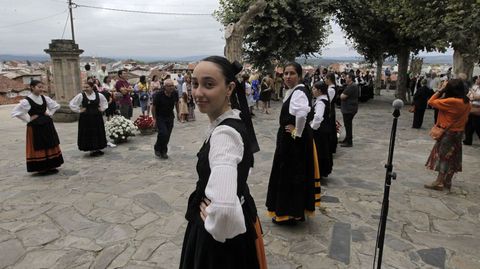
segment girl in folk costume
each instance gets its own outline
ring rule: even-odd
[[[183,93],[179,101],[179,108],[180,120],[183,124],[184,123],[187,121],[189,113],[188,108],[188,96],[186,92],[183,92]]]
[[[280,115],[275,154],[269,182],[266,205],[274,224],[295,224],[299,221],[305,221],[305,214],[314,215],[315,205],[319,205],[319,188],[315,189],[315,182],[319,180],[318,164],[316,160],[316,152],[313,140],[311,127],[306,123],[311,121],[313,116],[311,112],[311,97],[309,92],[303,84],[299,84],[302,77],[302,68],[300,64],[293,62],[286,65],[284,72],[285,85],[290,89],[286,92]]]
[[[71,110],[80,114],[78,125],[78,138],[77,142],[79,150],[84,151],[90,151],[90,156],[97,156],[105,154],[101,150],[107,146],[107,143],[103,118],[102,113],[104,111],[108,108],[108,103],[104,96],[93,90],[94,84],[88,81],[84,86],[84,92],[80,93],[71,100],[69,104]]]
[[[185,82],[183,83],[182,90],[183,93],[187,93],[187,97],[188,113],[187,121],[195,121],[195,103],[192,95],[191,76],[192,75],[188,74],[186,75],[185,76]]]
[[[261,269],[266,268],[266,261],[260,225],[254,201],[251,195],[246,181],[250,170],[253,165],[253,154],[250,148],[250,142],[244,122],[240,118],[240,111],[231,109],[229,105],[230,96],[236,87],[235,76],[242,68],[238,63],[232,65],[225,57],[213,56],[203,59],[195,68],[192,79],[192,91],[199,111],[207,114],[210,120],[210,124],[205,141],[198,154],[197,170],[199,178],[197,182],[196,189],[189,198],[186,216],[188,224],[183,243],[180,265],[180,269],[204,268],[209,269]]]
[[[26,151],[27,169],[28,172],[39,172],[39,174],[50,174],[58,172],[57,168],[64,162],[62,154],[59,145],[59,138],[54,126],[53,121],[50,116],[54,114],[61,106],[49,97],[43,95],[44,90],[42,82],[33,79],[30,84],[31,93],[16,106],[11,113],[12,117],[16,117],[27,123]]]
[[[321,177],[327,177],[332,172],[333,164],[333,156],[330,147],[330,135],[332,131],[331,124],[332,116],[330,103],[328,93],[329,87],[324,83],[319,81],[313,85],[313,94],[316,99],[314,106],[314,111],[315,113],[313,119],[310,123],[310,125],[313,130],[313,134],[318,156],[318,163]],[[318,184],[316,182],[316,188],[320,187],[319,181]]]

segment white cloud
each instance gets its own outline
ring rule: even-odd
[[[94,9],[79,7],[74,10],[76,40],[80,47],[85,50],[84,55],[128,57],[141,56],[145,57],[184,56],[215,54],[219,55],[223,54],[224,43],[223,34],[220,30],[222,26],[211,16],[181,16],[137,14]],[[48,47],[51,39],[61,39],[67,15],[66,13],[43,20],[10,27],[5,26],[41,18],[64,11],[67,7],[66,0],[3,0],[0,9],[0,31],[1,41],[0,54],[44,54],[43,50]],[[77,4],[90,5],[113,8],[149,11],[196,13],[212,13],[218,6],[218,1],[213,0],[75,0]],[[330,43],[323,51],[323,57],[342,56],[359,56],[356,52],[347,46],[345,38],[338,25],[332,24],[333,34],[329,37]],[[70,26],[68,23],[64,38],[70,38]]]

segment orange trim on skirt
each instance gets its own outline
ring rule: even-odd
[[[62,153],[59,145],[48,149],[35,150],[33,142],[33,130],[31,126],[27,126],[26,143],[26,155],[27,167],[35,167],[32,169],[26,169],[28,170],[32,170],[28,172],[47,170],[55,168],[60,166],[63,161]],[[57,158],[60,160],[52,161],[52,160]]]
[[[256,248],[258,261],[259,263],[259,268],[262,269],[267,269],[267,264],[265,251],[264,246],[262,228],[261,229],[260,219],[257,217],[255,224],[255,229],[257,237],[255,241]]]

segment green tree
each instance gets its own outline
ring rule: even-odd
[[[271,0],[266,2],[263,13],[259,13],[250,20],[243,36],[243,44],[242,46],[245,59],[252,63],[255,67],[263,69],[272,70],[272,63],[278,61],[283,62],[288,60],[292,60],[299,56],[309,56],[320,51],[325,44],[329,33],[329,16],[325,12],[325,5],[326,1],[304,0]],[[215,12],[217,20],[226,26],[226,36],[229,37],[233,36],[235,26],[258,1],[248,0],[220,0],[220,9]],[[227,42],[226,55],[231,54],[228,48],[228,39]]]
[[[329,21],[330,17],[326,12],[326,1],[304,0],[271,0],[268,4],[263,15],[257,16],[247,32],[244,44],[246,59],[256,67],[265,70],[272,71],[272,64],[275,62],[283,62],[292,61],[297,57],[302,56],[307,57],[321,52],[321,48],[326,45],[328,36],[331,33]]]
[[[446,43],[443,35],[445,26],[442,22],[442,17],[444,13],[442,6],[446,0],[403,0],[393,1],[371,0],[332,0],[332,6],[336,11],[336,17],[348,37],[356,43],[355,48],[366,57],[371,59],[377,57],[388,55],[397,57],[398,67],[397,96],[405,101],[407,89],[407,73],[410,53],[417,53],[422,50],[430,51],[435,50],[445,50]]]

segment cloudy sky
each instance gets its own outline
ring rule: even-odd
[[[178,57],[215,54],[219,55],[223,54],[224,41],[222,27],[212,16],[192,16],[128,13],[82,7],[77,7],[74,11],[75,36],[80,48],[85,50],[84,55],[114,57]],[[70,38],[70,25],[68,24],[64,33],[64,28],[68,13],[66,0],[0,0],[2,4],[0,8],[0,54],[31,54],[35,55],[44,54],[43,49],[47,48],[51,39]],[[211,14],[218,6],[218,0],[73,0],[79,5],[87,5],[108,8],[174,13],[186,13]],[[330,44],[323,51],[323,56],[356,56],[355,51],[349,48],[338,25],[332,24],[333,33],[330,37]]]

